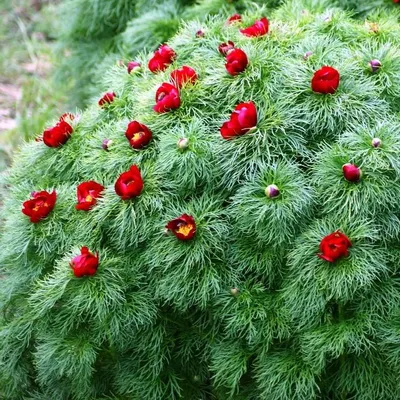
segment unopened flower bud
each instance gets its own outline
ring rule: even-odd
[[[204,31],[200,29],[200,30],[197,31],[195,35],[197,38],[201,38],[205,36],[205,35]]]
[[[102,143],[102,148],[107,151],[108,151],[110,146],[112,145],[113,141],[108,139],[104,139]]]
[[[185,138],[180,138],[182,139],[179,139],[177,143],[177,147],[182,150],[186,149],[187,147],[188,149],[189,143],[189,139]]]
[[[377,148],[381,146],[382,142],[381,139],[377,138],[373,138],[371,143],[373,147]]]
[[[267,186],[265,190],[265,192],[266,196],[272,199],[277,197],[280,195],[280,191],[278,187],[276,185],[272,184],[268,186]]]
[[[382,66],[381,62],[379,60],[375,59],[373,60],[371,60],[368,64],[369,68],[372,73],[376,73]]]
[[[237,288],[233,288],[231,289],[231,293],[233,296],[237,296],[239,293],[239,289]]]
[[[307,51],[304,55],[303,57],[305,61],[306,60],[311,56],[312,56],[313,52],[311,51]]]
[[[129,74],[133,71],[141,67],[141,64],[138,62],[134,61],[130,61],[127,66],[127,70]]]

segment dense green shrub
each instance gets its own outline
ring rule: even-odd
[[[399,319],[400,151],[400,28],[397,11],[379,18],[378,27],[352,20],[345,12],[310,1],[300,4],[297,0],[271,12],[258,6],[243,14],[241,23],[229,24],[219,15],[200,23],[205,36],[196,38],[199,22],[187,22],[169,44],[178,57],[165,71],[154,74],[146,68],[152,53],[138,55],[143,67],[128,74],[125,67],[116,65],[104,75],[106,85],[115,95],[108,94],[102,107],[94,103],[79,117],[64,116],[42,139],[23,146],[6,178],[7,194],[2,215],[4,229],[0,244],[2,272],[1,287],[0,395],[8,399],[66,400],[71,399],[222,399],[309,400],[316,399],[397,400],[400,396]],[[164,83],[169,92],[156,97],[165,107],[178,107],[162,114],[154,111],[156,92],[174,70],[185,65],[194,69],[198,79],[177,89]],[[93,180],[106,187],[90,211],[75,210],[77,185]],[[231,76],[225,68],[226,57],[217,50],[220,44],[230,40],[247,55],[248,65],[239,51],[241,73]],[[35,203],[30,214],[45,210],[48,216],[35,224],[21,212],[22,204],[42,190],[58,193],[53,211],[50,198]],[[270,33],[257,37],[245,37],[239,30],[264,16],[270,20]],[[82,258],[76,259],[86,245],[92,253],[89,276],[75,277]],[[137,175],[129,186],[121,186],[121,175],[135,165],[139,168],[145,186],[142,191]],[[340,80],[330,69],[328,79],[310,81],[323,66],[331,66],[340,73]],[[150,139],[146,128],[131,121],[146,125],[153,135],[147,146],[135,150],[128,144]],[[258,121],[249,103],[239,116],[233,112],[239,104],[253,102]],[[121,192],[135,189],[136,198],[121,200]],[[65,144],[55,148],[45,146],[54,142],[56,133]],[[79,195],[83,203],[93,201],[94,192]],[[93,275],[93,263],[98,251],[99,264]],[[191,238],[183,242],[170,231]]]

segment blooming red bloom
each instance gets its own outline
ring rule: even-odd
[[[142,178],[139,170],[137,166],[133,164],[129,171],[124,172],[120,175],[115,183],[115,191],[119,197],[120,196],[122,200],[127,200],[136,197],[140,195],[142,191],[144,186]]]
[[[400,3],[400,0],[393,0],[393,3]]]
[[[129,74],[130,74],[132,70],[136,69],[141,67],[141,64],[139,62],[133,61],[129,61],[131,62],[128,62],[127,66],[127,70]]]
[[[342,169],[344,177],[347,181],[352,182],[357,182],[360,180],[362,173],[360,168],[353,164],[347,163],[342,166]]]
[[[128,125],[125,135],[129,142],[132,148],[139,149],[145,146],[149,143],[152,138],[152,133],[146,125],[142,124],[137,121],[131,121]]]
[[[225,67],[229,74],[233,76],[237,75],[245,70],[248,64],[248,59],[246,54],[243,50],[236,48],[232,50],[227,54]]]
[[[244,35],[250,37],[255,37],[264,35],[268,33],[269,29],[269,22],[266,17],[264,17],[259,20],[255,21],[253,25],[243,29],[240,29],[240,32]]]
[[[230,41],[222,43],[218,46],[218,48],[219,52],[223,55],[226,56],[230,50],[234,49],[235,45],[234,46],[234,42]]]
[[[235,107],[235,109],[231,115],[230,120],[224,123],[220,129],[220,133],[224,139],[230,139],[244,134],[257,125],[257,111],[254,103],[250,101],[246,103],[241,103]]]
[[[182,67],[171,72],[170,77],[171,81],[175,84],[176,87],[181,88],[184,84],[189,83],[194,84],[198,78],[196,73],[195,70],[190,67],[186,66],[182,66]]]
[[[240,22],[241,20],[241,15],[236,13],[237,14],[234,14],[230,17],[228,18],[227,23],[230,24],[234,23],[235,22]]]
[[[339,231],[337,231],[325,237],[321,240],[319,248],[322,254],[318,254],[317,253],[318,257],[331,263],[342,257],[347,257],[349,253],[348,248],[353,246],[352,244],[347,236]]]
[[[72,126],[63,119],[60,118],[56,125],[50,128],[46,129],[43,133],[43,142],[49,147],[58,147],[62,145],[67,142],[71,135],[73,131]]]
[[[193,217],[186,214],[184,214],[179,217],[169,222],[165,227],[170,231],[180,240],[184,241],[189,240],[193,238],[196,232],[196,225],[195,221]]]
[[[98,102],[98,104],[100,107],[104,107],[107,104],[109,104],[113,102],[116,95],[114,92],[106,92]]]
[[[156,95],[156,104],[153,108],[155,112],[162,113],[167,112],[167,111],[179,108],[180,104],[180,97],[178,89],[176,87],[169,83],[164,82],[157,90]]]
[[[333,94],[337,89],[339,85],[340,77],[339,72],[335,69],[331,67],[327,66],[323,66],[322,68],[315,72],[311,81],[311,86],[313,91],[318,93],[327,94]]]
[[[82,210],[87,211],[91,209],[96,204],[97,200],[104,188],[102,185],[94,181],[88,181],[80,184],[77,188],[77,194],[78,202],[76,206],[75,206],[77,210]]]
[[[79,278],[88,275],[94,275],[98,268],[99,262],[98,251],[95,256],[95,254],[91,253],[87,247],[81,247],[81,254],[76,256],[70,261],[70,265],[72,269],[75,276]]]
[[[53,209],[55,205],[57,196],[55,190],[51,193],[44,191],[34,192],[31,194],[32,198],[24,202],[22,212],[29,217],[31,222],[36,223],[48,216],[48,215]]]
[[[176,54],[173,49],[166,45],[161,45],[158,50],[155,51],[153,57],[149,60],[148,67],[151,72],[155,73],[160,71],[164,71],[176,58]]]

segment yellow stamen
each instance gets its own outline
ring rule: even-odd
[[[91,195],[87,195],[89,196],[86,196],[85,201],[88,202],[92,202],[93,201],[93,197]]]
[[[192,230],[194,228],[192,224],[184,224],[180,226],[179,227],[176,231],[176,232],[181,234],[185,236],[188,236]]]
[[[138,132],[134,134],[132,138],[132,140],[136,141],[140,139],[144,134],[144,132]]]

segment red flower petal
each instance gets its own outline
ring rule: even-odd
[[[48,216],[53,209],[55,205],[57,196],[55,191],[49,193],[46,191],[39,192],[34,192],[31,199],[24,202],[23,205],[22,213],[30,217],[31,222],[36,223]]]
[[[331,94],[335,93],[339,85],[340,81],[340,76],[339,72],[335,69],[331,67],[327,66],[323,66],[322,68],[315,72],[311,81],[311,86],[313,91],[318,93],[327,94]]]
[[[144,147],[149,143],[152,138],[152,133],[146,125],[142,124],[137,121],[131,121],[128,125],[125,135],[129,142],[132,148],[136,149],[140,149]]]
[[[171,72],[170,76],[171,82],[175,83],[176,87],[181,88],[184,84],[189,83],[194,84],[198,78],[196,73],[195,70],[190,67],[186,66],[182,66],[182,67],[178,69]]]
[[[140,195],[143,189],[144,185],[140,172],[137,166],[133,165],[129,171],[124,172],[120,175],[115,183],[115,191],[119,197],[120,196],[122,200],[127,200],[136,197]]]
[[[152,58],[149,60],[148,67],[151,72],[156,73],[160,71],[164,71],[176,58],[176,54],[173,49],[166,45],[162,45],[154,54]]]
[[[156,105],[152,108],[159,113],[163,113],[175,109],[179,108],[180,104],[180,96],[177,88],[169,83],[164,82],[157,90],[156,95]]]
[[[96,203],[98,198],[101,194],[104,189],[102,185],[94,181],[88,181],[80,184],[77,188],[77,194],[78,202],[76,206],[75,206],[77,210],[82,210],[87,211],[91,209]]]
[[[172,232],[179,240],[185,241],[189,240],[193,238],[196,232],[196,225],[195,221],[193,217],[187,214],[184,214],[179,217],[169,222],[165,227]]]
[[[233,76],[237,75],[245,70],[248,64],[248,59],[246,54],[243,50],[236,48],[229,52],[226,58],[226,62],[225,67],[229,74]]]
[[[244,35],[250,37],[255,37],[264,35],[268,33],[269,29],[269,21],[264,17],[259,20],[255,21],[255,22],[252,26],[242,29],[240,29],[240,32]]]

